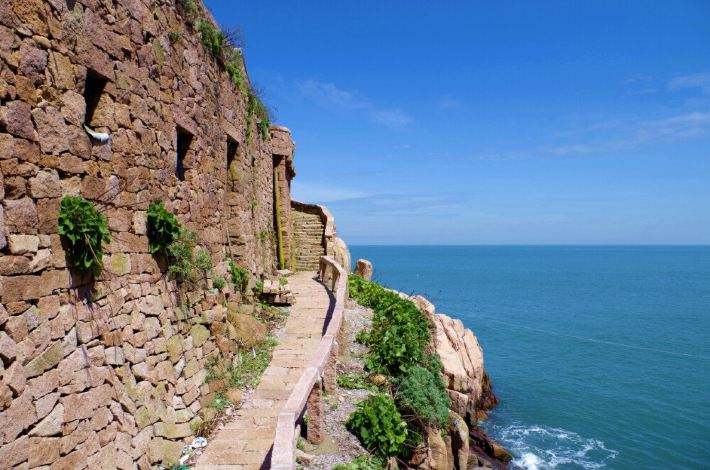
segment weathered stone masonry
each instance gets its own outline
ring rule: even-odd
[[[201,43],[195,30],[173,2],[156,0],[1,0],[0,9],[0,285],[0,468],[50,466],[54,468],[147,468],[156,463],[175,461],[213,390],[204,382],[208,357],[232,357],[236,348],[222,303],[225,295],[199,288],[187,293],[192,308],[186,313],[177,307],[177,285],[166,280],[155,258],[148,253],[144,213],[151,200],[161,199],[184,225],[197,231],[199,245],[209,250],[219,272],[225,274],[227,254],[257,275],[275,270],[279,256],[283,264],[292,258],[290,180],[293,176],[293,146],[288,129],[272,126],[270,139],[263,140],[254,123],[247,119],[244,97]],[[76,193],[92,201],[108,218],[112,240],[106,251],[104,271],[93,281],[68,270],[56,224],[60,197]],[[111,136],[106,144],[89,138],[84,123]],[[180,165],[178,134],[186,152]],[[198,15],[209,17],[198,1]]]

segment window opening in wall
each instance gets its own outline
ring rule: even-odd
[[[185,181],[185,175],[184,160],[189,149],[193,136],[187,131],[178,125],[176,128],[177,138],[177,146],[176,165],[175,170],[177,178],[181,181]]]
[[[227,169],[229,170],[237,154],[238,148],[238,142],[234,139],[228,136],[227,139],[227,152],[226,156],[227,162]]]
[[[108,80],[101,75],[91,70],[87,70],[84,92],[85,106],[85,110],[84,127],[87,133],[94,139],[102,143],[108,141],[110,137],[108,133],[94,131],[91,125],[92,120],[98,106],[101,97]]]
[[[99,74],[89,69],[87,72],[85,83],[84,97],[86,105],[85,112],[85,118],[84,123],[89,127],[92,120],[107,82],[107,79]]]

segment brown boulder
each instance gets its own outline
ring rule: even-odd
[[[373,275],[373,268],[372,264],[369,260],[361,259],[357,259],[355,273],[361,277],[366,280],[371,280]]]

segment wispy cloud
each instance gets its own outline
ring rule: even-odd
[[[354,110],[366,108],[371,108],[372,104],[366,99],[355,92],[341,89],[332,83],[324,82],[310,79],[296,82],[296,88],[302,97],[313,102],[322,107],[335,107],[347,110]]]
[[[591,124],[578,129],[564,130],[557,130],[551,134],[553,138],[551,142],[527,149],[519,149],[508,151],[477,153],[470,158],[480,160],[509,160],[536,157],[542,158],[592,155],[618,151],[629,151],[663,143],[679,142],[710,135],[710,112],[694,111],[660,118],[628,120],[609,120],[595,124]]]
[[[294,199],[300,201],[318,203],[325,203],[339,201],[358,199],[371,196],[371,194],[366,192],[355,189],[343,187],[342,185],[333,186],[325,185],[318,183],[311,183],[295,180],[292,189]]]
[[[379,106],[357,91],[347,90],[338,87],[333,83],[309,79],[296,82],[296,89],[300,98],[304,99],[324,108],[334,108],[347,111],[356,111],[365,113],[372,122],[383,125],[392,129],[400,129],[404,128],[413,122],[413,118],[401,109],[395,108],[387,108]]]
[[[388,110],[378,110],[372,111],[371,116],[374,121],[394,129],[405,127],[413,121],[411,117],[399,109],[392,109]]]
[[[683,89],[699,89],[703,95],[710,96],[710,73],[695,73],[697,74],[692,74],[675,77],[668,82],[668,89],[673,91]]]
[[[461,107],[461,102],[450,95],[444,95],[437,101],[437,105],[439,109],[444,110],[450,110],[455,109]]]

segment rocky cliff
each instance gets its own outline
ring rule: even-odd
[[[432,347],[441,359],[447,392],[451,402],[451,416],[447,439],[442,439],[438,432],[430,432],[427,437],[428,455],[419,466],[423,468],[505,468],[510,457],[505,450],[487,436],[478,426],[480,420],[486,419],[488,411],[499,402],[493,392],[491,382],[484,366],[483,352],[474,333],[465,327],[461,321],[436,312],[433,304],[421,295],[409,297],[421,311],[425,312],[434,327]],[[437,449],[446,449],[445,453]]]

